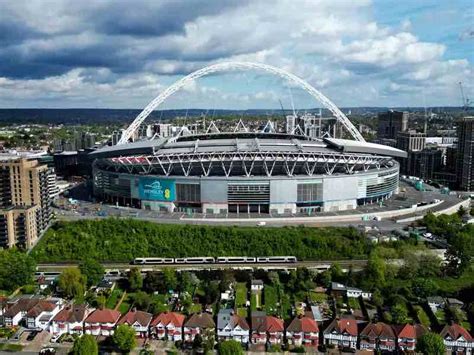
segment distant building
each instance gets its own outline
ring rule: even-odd
[[[474,117],[465,117],[457,122],[457,133],[458,137],[457,150],[457,171],[459,188],[463,190],[470,191],[474,190]]]
[[[397,148],[403,150],[407,152],[412,151],[419,151],[425,149],[426,139],[426,133],[419,133],[415,131],[411,130],[406,132],[399,132],[396,137],[397,143]]]
[[[0,247],[8,248],[15,246],[26,248],[31,247],[36,241],[39,236],[47,227],[52,217],[51,205],[52,195],[54,188],[53,180],[50,178],[51,170],[45,165],[39,164],[37,160],[29,160],[21,158],[19,159],[7,159],[0,162]]]
[[[425,149],[420,151],[413,151],[408,153],[407,162],[405,169],[401,169],[402,173],[404,173],[411,176],[415,176],[424,179],[433,179],[436,172],[440,171],[442,166],[442,152],[437,149]]]
[[[390,110],[390,111],[378,114],[378,122],[377,137],[380,139],[385,138],[392,139],[396,139],[398,132],[405,132],[408,128],[408,121],[409,113]]]

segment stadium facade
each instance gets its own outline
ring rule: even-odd
[[[105,147],[93,153],[95,158],[93,167],[94,185],[94,195],[99,199],[109,203],[161,211],[192,211],[213,214],[237,213],[241,214],[254,213],[278,215],[298,212],[337,211],[354,209],[359,205],[378,202],[390,197],[398,191],[399,165],[394,158],[407,156],[405,152],[387,146],[351,140],[329,138],[319,139],[289,134],[254,132],[234,132],[230,133],[211,133],[150,140]]]

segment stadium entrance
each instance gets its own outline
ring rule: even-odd
[[[244,183],[246,184],[228,183],[228,207],[229,213],[269,213],[270,189],[269,184],[255,183]]]

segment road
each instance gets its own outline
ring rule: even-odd
[[[104,263],[102,264],[106,270],[112,270],[127,271],[132,267],[136,267],[142,270],[143,272],[156,270],[160,270],[167,267],[171,267],[178,270],[201,270],[236,269],[250,268],[255,269],[270,269],[274,270],[281,269],[298,268],[319,269],[323,269],[337,262],[343,269],[348,269],[351,267],[355,270],[360,270],[367,264],[367,260],[324,260],[322,261],[299,261],[295,263],[252,263],[230,264],[215,263],[209,264],[177,264],[155,265],[133,265],[126,263]],[[37,271],[43,271],[60,272],[68,267],[79,265],[76,263],[50,263],[48,264],[38,264]]]

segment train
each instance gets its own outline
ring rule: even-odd
[[[178,258],[161,258],[149,257],[135,258],[131,263],[135,265],[162,265],[170,264],[168,265],[179,264],[234,264],[259,263],[295,263],[299,260],[294,256],[278,256],[256,257],[238,257],[229,256],[225,257],[200,257]]]

